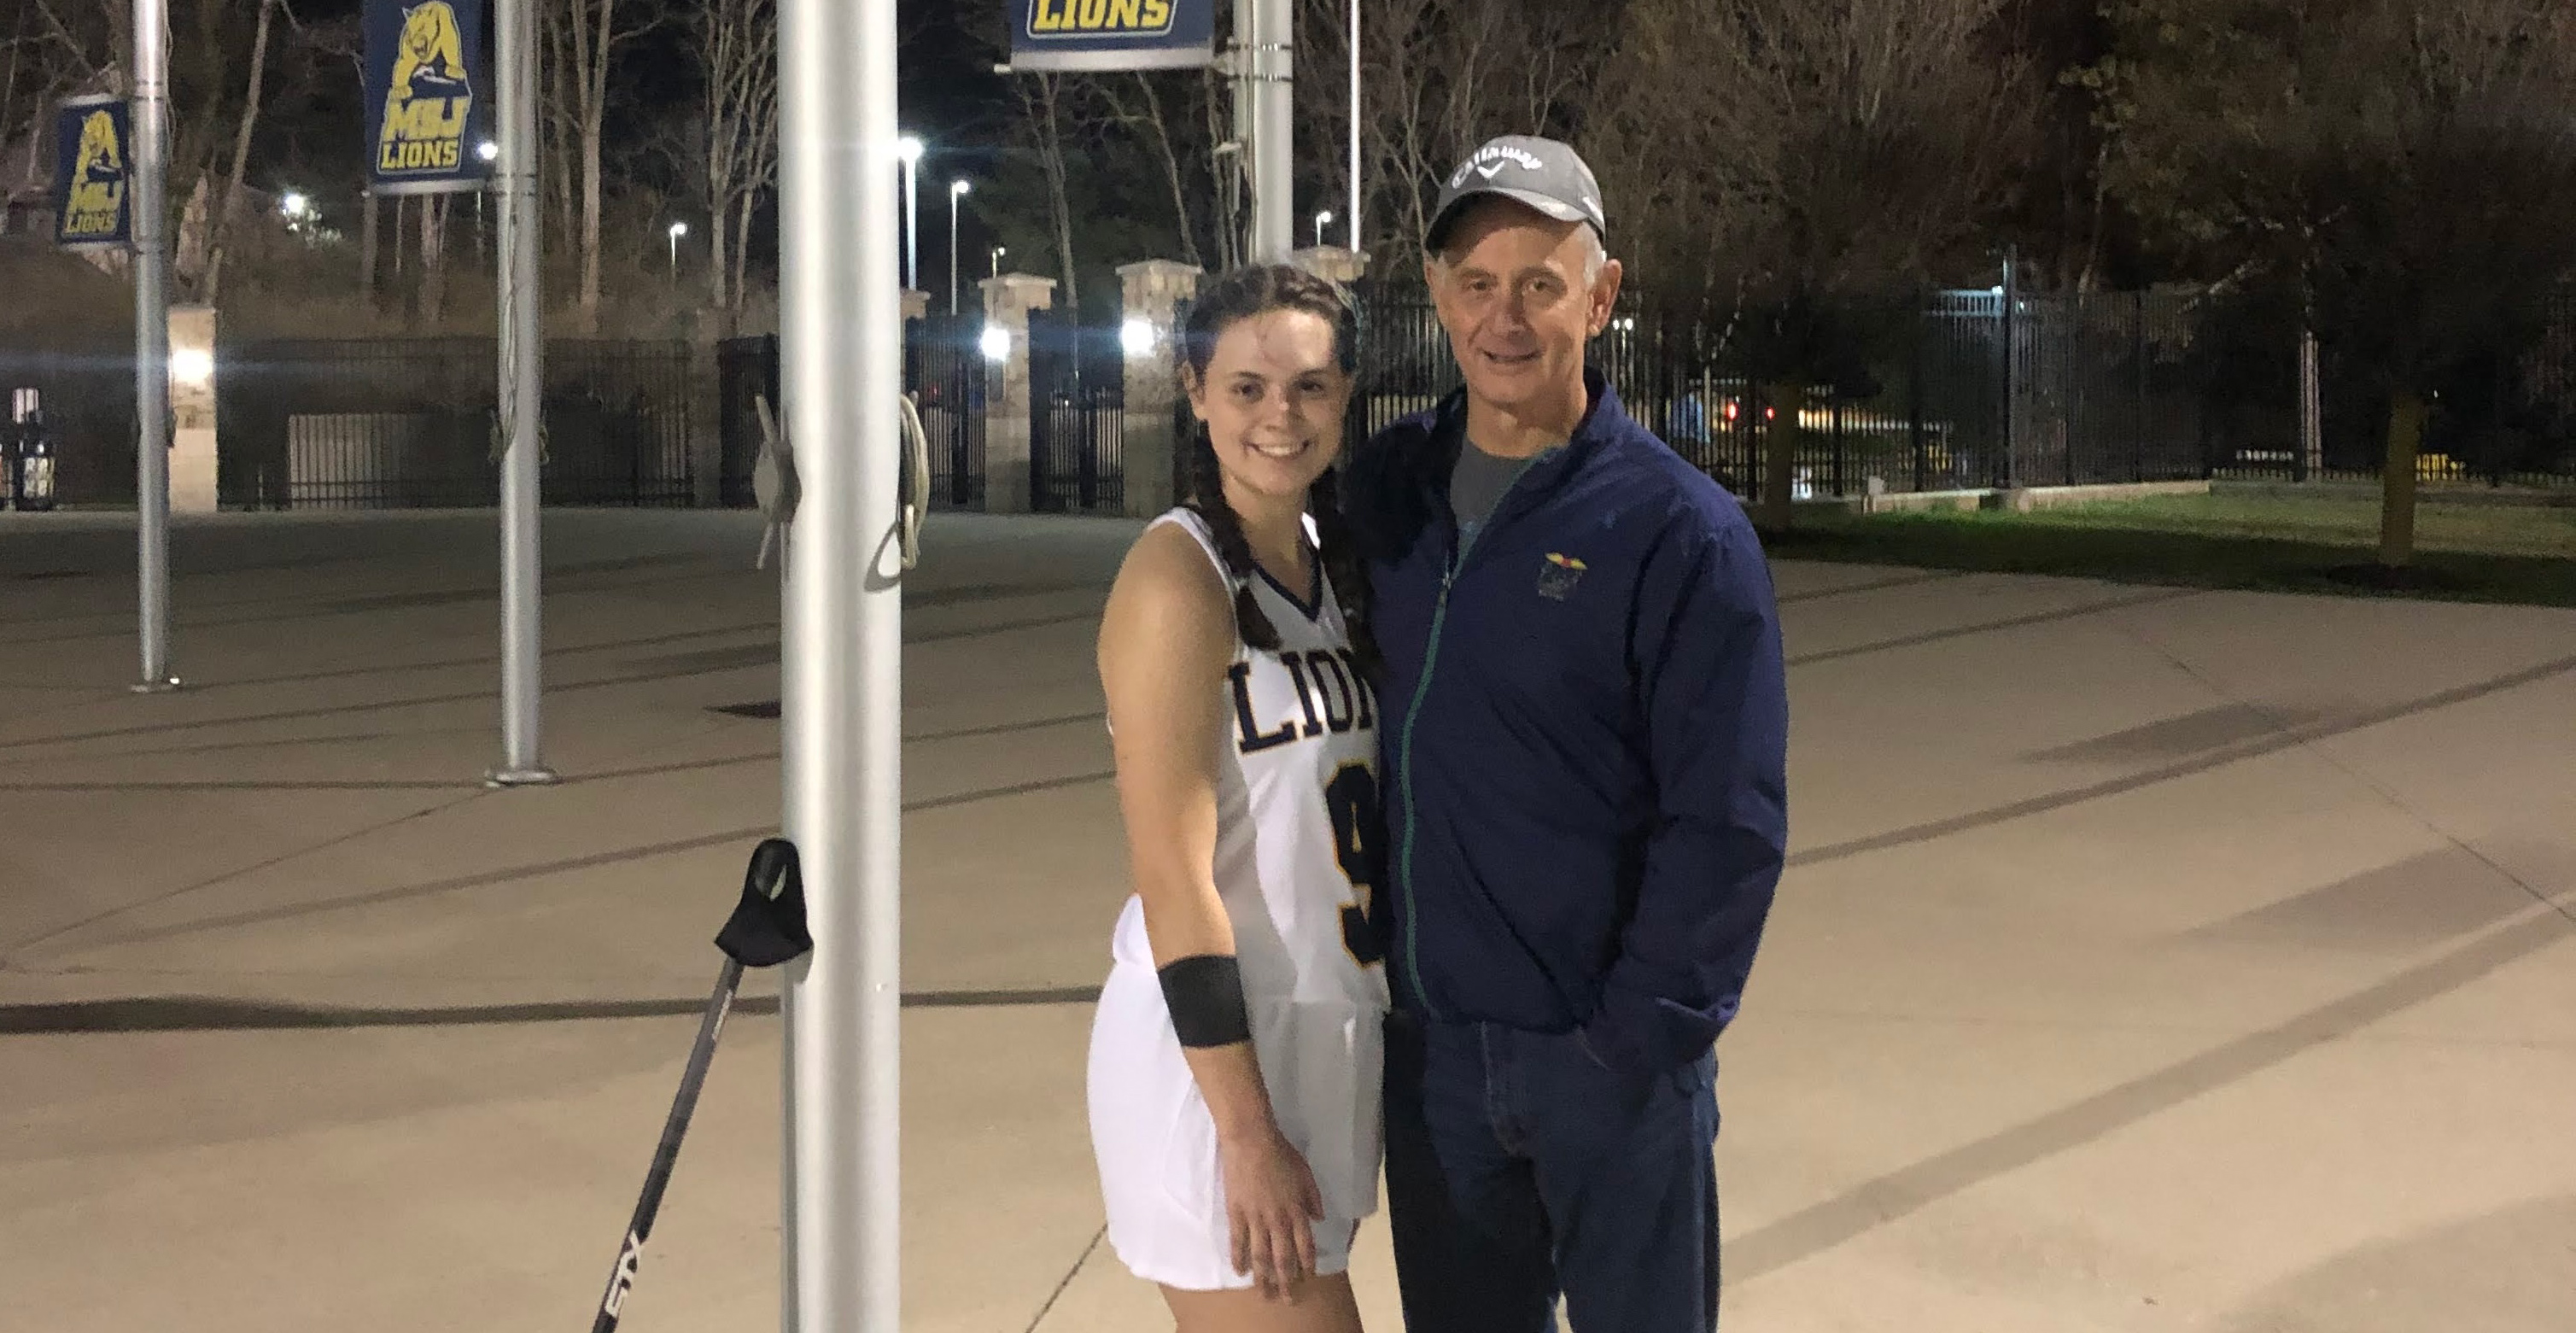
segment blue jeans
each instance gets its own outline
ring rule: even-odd
[[[1390,1219],[1407,1333],[1547,1333],[1561,1291],[1575,1333],[1711,1333],[1718,1323],[1719,1221],[1713,1154],[1718,1125],[1714,1053],[1662,1074],[1618,1073],[1601,1063],[1576,1035],[1539,1034],[1483,1023],[1441,1024],[1399,1012],[1389,1018],[1386,1052],[1385,1147]]]

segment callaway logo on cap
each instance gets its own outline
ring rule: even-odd
[[[1559,221],[1586,222],[1606,237],[1606,224],[1598,184],[1591,169],[1570,146],[1553,140],[1526,136],[1503,136],[1483,144],[1446,179],[1425,240],[1426,247],[1437,251],[1452,224],[1478,196],[1497,195],[1513,199]]]

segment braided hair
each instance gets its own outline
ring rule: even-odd
[[[1183,328],[1178,348],[1191,383],[1204,387],[1219,337],[1235,323],[1275,311],[1294,310],[1318,315],[1335,328],[1336,358],[1346,373],[1357,372],[1357,305],[1338,284],[1297,266],[1278,264],[1243,267],[1220,277],[1199,295]],[[1205,521],[1230,580],[1235,584],[1234,611],[1240,636],[1252,648],[1275,652],[1282,640],[1250,590],[1256,562],[1239,516],[1224,496],[1222,469],[1205,422],[1198,422],[1189,445],[1184,505]],[[1370,589],[1366,561],[1338,501],[1337,464],[1312,483],[1306,504],[1317,530],[1317,554],[1346,622],[1356,658],[1365,672],[1375,673],[1381,659],[1370,625]]]

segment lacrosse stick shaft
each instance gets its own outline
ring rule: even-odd
[[[709,998],[694,1045],[604,1297],[594,1318],[593,1333],[613,1333],[638,1271],[641,1250],[651,1231],[726,1019],[745,969],[741,961],[728,957],[724,964],[714,991]]]

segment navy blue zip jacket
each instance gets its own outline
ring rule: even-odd
[[[1592,405],[1568,446],[1529,464],[1463,552],[1446,488],[1464,438],[1465,395],[1387,428],[1352,457],[1344,506],[1373,572],[1372,623],[1387,665],[1379,690],[1387,846],[1379,897],[1398,1007],[1440,1021],[1486,1021],[1542,1033],[1578,1032],[1596,1060],[1639,1079],[1702,1056],[1735,1014],[1784,862],[1787,705],[1776,605],[1766,559],[1739,502],[1627,415],[1603,377],[1587,372]]]

